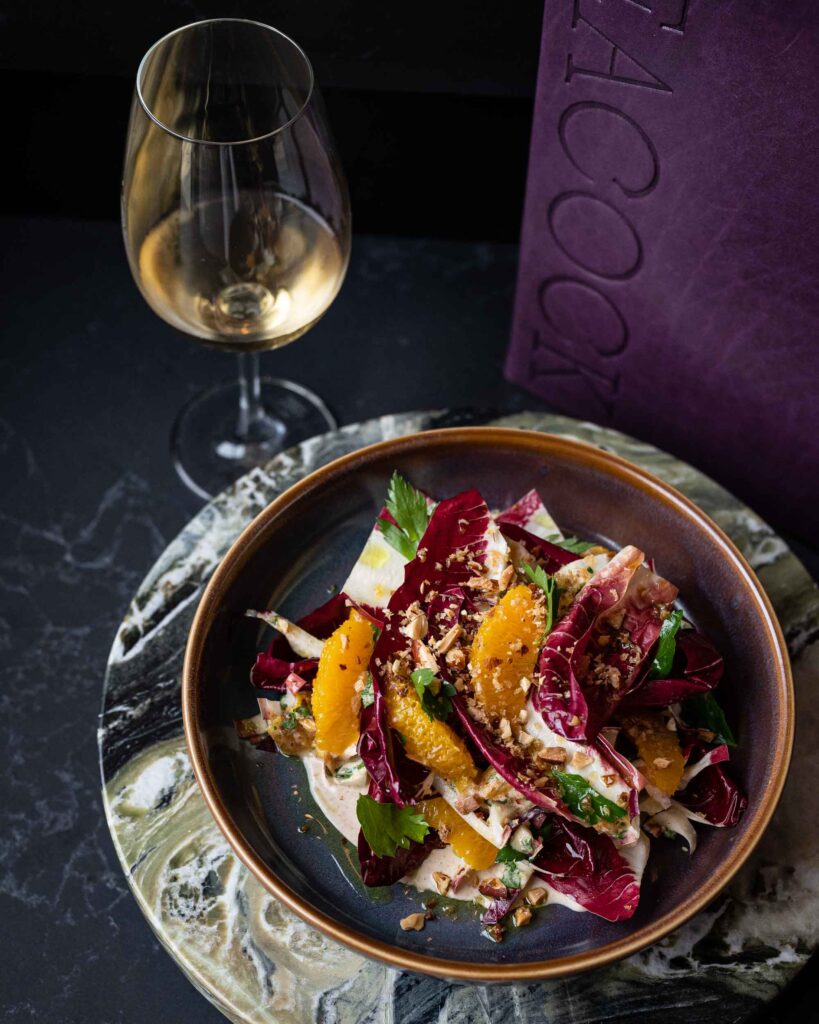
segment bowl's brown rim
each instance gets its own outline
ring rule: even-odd
[[[794,700],[792,676],[784,636],[770,602],[752,568],[727,535],[687,497],[647,471],[614,454],[570,438],[514,428],[490,427],[461,427],[418,433],[383,441],[338,458],[293,485],[270,504],[242,531],[213,574],[200,602],[191,627],[183,665],[182,700],[184,731],[194,772],[212,816],[239,858],[265,888],[309,924],[355,951],[401,969],[445,978],[477,982],[534,980],[556,978],[604,966],[642,950],[680,926],[714,899],[742,867],[769,823],[784,786],[792,750],[794,726]],[[421,448],[463,446],[510,446],[547,455],[558,453],[572,457],[580,463],[617,476],[657,497],[693,522],[716,541],[722,553],[733,564],[760,613],[777,669],[779,717],[772,770],[747,830],[706,884],[659,920],[630,935],[590,950],[549,960],[520,963],[482,963],[436,958],[366,937],[317,910],[277,878],[270,866],[256,854],[233,820],[216,787],[200,735],[198,693],[199,665],[205,638],[228,583],[254,553],[254,541],[281,512],[325,482],[390,451],[399,456]]]

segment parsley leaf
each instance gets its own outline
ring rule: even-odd
[[[564,549],[573,553],[582,554],[591,548],[595,546],[593,542],[585,542],[573,536],[566,538],[560,538],[558,534],[554,533],[547,536],[547,540]]]
[[[417,813],[417,807],[409,807],[400,808],[392,803],[380,803],[365,794],[360,794],[356,806],[356,814],[367,842],[375,854],[380,857],[394,857],[398,847],[409,849],[411,841],[422,842],[429,830],[429,826],[421,813]]]
[[[581,775],[564,772],[554,768],[551,773],[557,782],[560,797],[575,816],[591,825],[595,825],[602,820],[609,822],[626,816],[626,810],[608,799],[591,787]]]
[[[300,704],[292,710],[287,712],[282,718],[280,725],[282,729],[289,731],[295,730],[297,726],[299,718],[307,717],[311,717],[311,710],[309,706],[305,704]]]
[[[541,566],[532,567],[529,563],[521,563],[523,571],[530,581],[541,589],[546,596],[546,622],[544,632],[544,636],[550,633],[557,617],[557,613],[561,591],[557,585],[553,576],[548,575]]]
[[[380,518],[378,521],[380,531],[387,543],[400,553],[407,561],[411,561],[415,557],[417,550],[417,544],[413,544],[400,528],[388,520]]]
[[[371,674],[368,671],[365,684],[360,695],[362,707],[367,707],[373,704],[374,700],[373,679]]]
[[[432,510],[422,492],[415,489],[398,473],[394,472],[390,481],[386,502],[386,506],[395,523],[379,518],[379,526],[386,541],[408,560],[412,560],[417,552],[418,544],[428,525]]]
[[[528,855],[507,845],[498,851],[495,862],[505,864],[514,863],[518,861],[527,859]]]
[[[521,876],[514,862],[506,864],[501,879],[502,883],[509,889],[516,889],[521,887]]]
[[[682,625],[683,613],[676,609],[663,623],[661,627],[656,651],[649,674],[649,678],[667,678],[672,669],[676,648],[676,635]]]
[[[362,760],[359,760],[342,766],[337,769],[334,774],[335,779],[343,781],[351,779],[356,773],[363,771],[364,767]]]
[[[686,700],[683,706],[683,714],[684,718],[699,727],[707,729],[714,733],[720,741],[730,747],[737,747],[737,742],[721,707],[711,692],[696,695]]]
[[[428,718],[446,721],[452,710],[452,704],[450,698],[457,692],[452,684],[441,681],[431,669],[421,668],[414,670],[411,674],[411,680],[420,700],[421,706]]]

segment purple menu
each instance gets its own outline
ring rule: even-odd
[[[819,1],[806,0],[546,0],[512,338],[505,374],[564,412],[625,431],[674,453],[709,473],[778,524],[815,541],[819,520]]]

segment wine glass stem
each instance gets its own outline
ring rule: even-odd
[[[253,435],[267,418],[261,395],[260,363],[258,352],[238,353],[239,406],[236,433],[239,440],[246,442],[250,441]]]

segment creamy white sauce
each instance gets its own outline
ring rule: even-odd
[[[301,757],[306,771],[312,796],[326,818],[353,846],[357,845],[359,826],[356,814],[356,803],[359,795],[367,791],[367,782],[360,786],[343,785],[327,773],[323,760],[315,754],[309,753]]]

